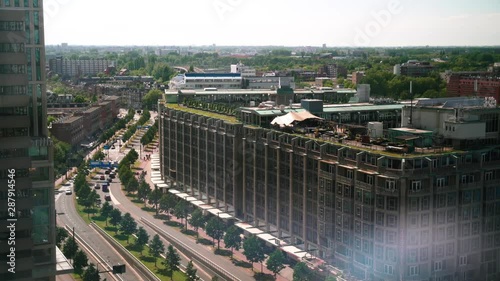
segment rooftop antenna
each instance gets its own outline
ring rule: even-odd
[[[412,125],[412,112],[413,102],[412,85],[412,81],[410,81],[410,113],[409,124],[411,128]]]

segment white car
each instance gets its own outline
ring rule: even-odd
[[[71,195],[72,193],[71,189],[67,189],[65,192],[66,195]]]

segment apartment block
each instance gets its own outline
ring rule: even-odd
[[[159,108],[161,170],[163,177],[179,190],[279,238],[346,272],[360,280],[450,280],[498,280],[500,276],[500,212],[500,147],[498,138],[500,109],[478,101],[437,99],[402,108],[403,125],[408,125],[409,115],[413,117],[413,126],[427,126],[427,130],[404,127],[391,141],[399,140],[417,147],[412,150],[395,152],[387,147],[337,140],[327,137],[314,137],[309,134],[293,134],[278,130],[245,124],[237,119],[225,117],[199,110],[186,110],[176,105],[164,104]],[[454,141],[452,122],[467,128],[473,124],[479,125],[476,135],[484,135],[487,140],[475,139]],[[417,140],[429,136],[431,145]]]

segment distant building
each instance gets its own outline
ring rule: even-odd
[[[114,61],[106,59],[90,59],[84,60],[76,59],[78,60],[64,58],[61,56],[49,60],[49,69],[54,73],[64,76],[76,77],[87,76],[94,76],[100,73],[104,73],[108,67],[116,65]]]
[[[345,67],[335,64],[326,64],[328,65],[324,65],[318,70],[318,75],[322,77],[337,78],[340,76],[345,77],[347,76],[347,70]]]
[[[83,117],[79,116],[72,116],[70,117],[63,118],[52,123],[51,134],[57,139],[64,142],[69,144],[72,146],[76,146],[80,144],[85,138],[85,132],[83,129]]]
[[[241,63],[237,63],[239,64],[235,64],[231,65],[231,73],[240,73],[242,77],[248,77],[248,76],[252,77],[256,76],[256,69],[245,65]]]
[[[174,78],[170,83],[170,87],[174,89],[242,89],[242,77],[241,73],[185,73]]]
[[[433,66],[428,62],[421,62],[414,60],[410,60],[406,63],[400,64],[394,66],[394,73],[395,75],[399,75],[415,77],[421,77],[426,76],[431,72],[435,70],[435,67]]]
[[[500,99],[500,75],[489,72],[458,72],[449,74],[447,78],[447,95],[451,97],[456,96],[469,96],[488,97],[492,97],[499,101]]]
[[[243,77],[243,88],[250,89],[278,89],[281,85],[285,85],[295,90],[295,83],[293,77],[282,77],[270,76],[258,77],[254,76],[252,77]]]
[[[362,79],[365,75],[365,73],[363,72],[357,71],[352,73],[352,77],[351,79],[353,80],[351,80],[354,85],[359,84]]]

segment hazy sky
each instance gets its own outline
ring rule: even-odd
[[[313,0],[189,0],[181,1],[157,0],[44,0],[45,16],[45,44],[53,45],[64,42],[74,45],[160,45],[275,45],[298,46],[321,46],[324,42],[328,46],[403,46],[430,45],[500,45],[500,1],[496,0]]]

